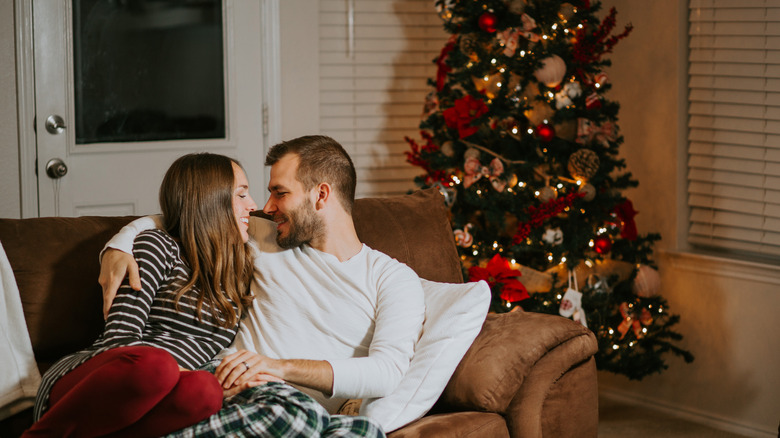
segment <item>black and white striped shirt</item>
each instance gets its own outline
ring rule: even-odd
[[[231,344],[238,328],[238,324],[228,329],[217,325],[211,307],[204,301],[199,321],[197,313],[197,292],[192,289],[179,299],[178,310],[174,305],[176,293],[191,275],[191,270],[182,257],[182,250],[178,243],[163,230],[147,230],[137,236],[134,243],[133,252],[138,265],[142,287],[141,291],[133,291],[126,282],[120,288],[110,310],[102,335],[89,348],[65,357],[53,365],[44,375],[36,400],[35,419],[40,418],[47,406],[51,388],[58,379],[101,352],[122,346],[147,345],[161,348],[169,352],[183,368],[196,369],[210,360],[223,349]]]

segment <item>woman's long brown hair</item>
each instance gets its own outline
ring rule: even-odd
[[[198,290],[197,313],[200,320],[204,301],[212,307],[216,324],[225,327],[231,327],[236,324],[253,299],[249,286],[253,273],[253,263],[251,249],[242,241],[233,210],[234,173],[232,162],[239,166],[238,162],[222,155],[207,153],[196,153],[181,156],[169,168],[160,187],[159,199],[164,219],[164,228],[173,237],[178,239],[183,249],[183,255],[192,270],[191,278],[178,291],[175,302],[177,310],[180,298],[193,287]],[[231,301],[237,305],[238,311],[234,309]]]

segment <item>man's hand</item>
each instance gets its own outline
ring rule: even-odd
[[[124,252],[109,247],[103,254],[101,262],[101,267],[98,281],[102,288],[103,294],[103,309],[104,319],[107,318],[111,305],[122,282],[126,275],[129,277],[129,284],[132,289],[137,290],[141,290],[141,285],[138,266],[133,256]]]
[[[252,379],[245,383],[240,385],[235,385],[227,389],[223,389],[223,398],[227,398],[237,394],[241,392],[246,389],[264,384],[270,382],[274,382],[285,383],[284,380],[278,378],[267,374],[257,374]]]

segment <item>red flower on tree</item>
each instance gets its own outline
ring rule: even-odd
[[[621,233],[621,237],[627,240],[632,241],[636,240],[638,236],[637,227],[634,218],[638,212],[634,210],[632,202],[627,199],[624,202],[616,206],[614,210],[618,217],[622,223]]]
[[[491,290],[496,286],[500,286],[501,294],[501,299],[510,302],[516,302],[530,298],[529,294],[524,286],[518,279],[521,275],[520,271],[511,268],[508,260],[497,254],[488,262],[486,267],[473,266],[469,268],[469,281],[474,282],[484,280],[489,284]]]
[[[482,100],[474,98],[470,95],[466,95],[465,97],[455,100],[454,106],[443,111],[444,121],[449,128],[456,128],[460,138],[466,138],[472,135],[478,131],[479,127],[471,124],[472,121],[488,112],[488,108]]]

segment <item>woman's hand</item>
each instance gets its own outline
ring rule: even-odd
[[[244,385],[251,384],[250,387],[273,381],[282,383],[285,381],[281,377],[281,372],[273,366],[276,361],[267,357],[245,350],[240,350],[225,357],[217,367],[215,372],[215,376],[222,386],[224,390],[231,390],[235,387],[241,387],[239,391],[245,389]]]

